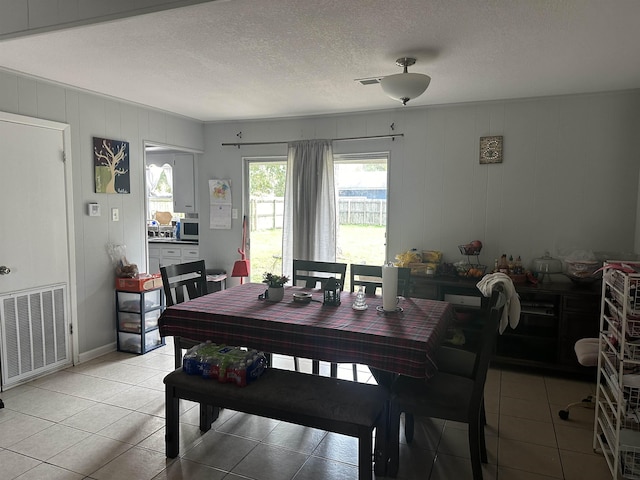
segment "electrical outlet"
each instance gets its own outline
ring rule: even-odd
[[[112,221],[116,222],[119,221],[119,212],[118,208],[113,208],[111,209],[112,217]]]

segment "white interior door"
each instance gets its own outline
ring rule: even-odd
[[[0,113],[0,177],[2,185],[0,189],[0,289],[0,366],[2,370],[2,383],[4,387],[71,363],[70,320],[70,254],[67,187],[71,190],[70,179],[64,163],[65,131],[60,124]]]

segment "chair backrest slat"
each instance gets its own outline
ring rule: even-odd
[[[179,264],[164,266],[160,267],[163,283],[163,289],[165,294],[167,306],[181,303],[189,299],[193,299],[207,294],[207,287],[205,261],[203,260],[196,261]]]
[[[377,289],[382,287],[382,266],[358,264],[350,264],[350,284],[351,292],[354,292],[356,286],[365,286],[365,294],[375,294]],[[398,267],[398,295],[408,297],[410,284],[410,268]]]
[[[343,263],[315,261],[295,259],[293,261],[293,285],[298,286],[300,282],[304,282],[304,286],[308,288],[316,288],[319,284],[322,289],[329,278],[336,278],[340,283],[340,290],[343,289],[346,273],[347,264]]]

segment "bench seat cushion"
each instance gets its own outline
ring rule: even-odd
[[[370,427],[374,424],[384,409],[388,394],[382,387],[326,377],[270,368],[257,380],[245,387],[239,387],[235,385],[185,374],[180,368],[166,376],[163,383],[176,388],[179,397],[189,399],[188,392],[195,392],[211,399],[211,403],[233,409],[236,403],[241,411],[247,411],[246,405],[257,405],[262,409],[273,409],[306,416]]]

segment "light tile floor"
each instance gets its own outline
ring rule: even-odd
[[[180,457],[168,460],[164,453],[164,396],[162,379],[173,367],[173,348],[169,345],[142,356],[116,352],[8,390],[1,395],[6,407],[0,410],[0,479],[85,479],[170,480],[177,479],[240,480],[349,480],[357,478],[357,441],[352,438],[231,411],[225,410],[210,432],[201,435],[198,428],[198,407],[189,401],[182,404]],[[484,479],[489,480],[603,480],[611,477],[604,458],[591,450],[593,411],[573,410],[569,421],[560,421],[556,412],[571,401],[579,400],[594,391],[594,385],[584,382],[491,368],[486,388],[488,464],[484,466]],[[472,479],[465,425],[428,419],[418,419],[414,443],[408,445],[402,441],[399,479],[442,480]],[[290,369],[294,363],[289,357],[276,357],[277,366]],[[347,378],[351,375],[351,367],[343,364],[338,371]],[[371,381],[368,369],[361,367],[360,380]]]

